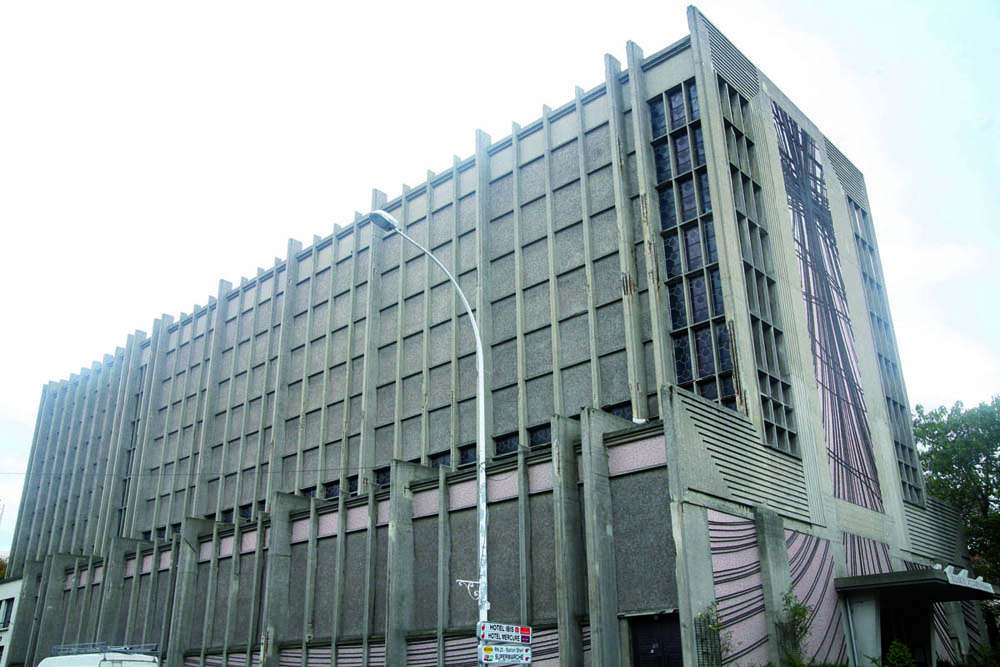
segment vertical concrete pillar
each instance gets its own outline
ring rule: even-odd
[[[624,111],[620,64],[613,56],[605,55],[605,85],[608,101],[613,184],[618,240],[618,249],[622,286],[622,302],[624,315],[626,356],[631,404],[634,418],[648,418],[648,388],[642,342],[641,307],[638,298],[638,274],[635,249],[634,226],[630,196],[631,191],[626,168],[627,156]]]
[[[52,647],[60,643],[66,618],[63,598],[66,569],[74,566],[76,559],[72,556],[65,554],[53,554],[46,558],[47,571],[43,575],[45,588],[38,601],[33,632],[33,655],[28,658],[35,661],[50,656]]]
[[[788,620],[785,616],[784,595],[790,591],[791,580],[782,518],[772,509],[760,505],[753,507],[761,572],[763,599],[767,626],[769,654],[770,662],[776,665],[785,663],[789,657],[785,652],[791,647],[786,643],[792,639],[784,634],[788,631],[782,626]]]
[[[265,593],[261,623],[263,634],[263,667],[279,667],[278,641],[287,634],[287,609],[292,602],[289,598],[291,555],[291,533],[292,523],[289,516],[292,511],[309,509],[310,503],[309,498],[282,493],[276,493],[272,498],[272,507],[271,538],[266,577],[268,582]]]
[[[583,586],[585,567],[576,452],[575,446],[580,440],[580,423],[555,414],[551,420],[552,437],[554,548],[556,579],[557,620],[559,639],[559,655],[564,664],[583,664],[582,637],[579,619],[586,611]]]
[[[585,518],[584,522],[593,662],[602,666],[613,667],[620,665],[620,644],[618,617],[617,578],[614,545],[612,504],[609,473],[609,455],[603,439],[604,433],[630,427],[632,423],[593,408],[585,408],[581,413],[582,459]]]
[[[386,665],[405,665],[407,652],[406,633],[413,625],[414,540],[412,519],[413,513],[413,497],[408,485],[415,480],[429,479],[437,476],[437,471],[427,467],[401,461],[393,460],[391,467],[390,503],[387,550]]]
[[[199,535],[212,532],[215,522],[187,517],[182,525],[180,539],[176,542],[174,558],[177,563],[177,575],[174,596],[174,603],[170,621],[166,647],[166,667],[182,667],[185,643],[191,634],[193,621],[198,616],[195,601],[202,596],[197,589],[197,571],[200,546]]]
[[[32,634],[34,606],[29,604],[39,592],[43,567],[40,561],[22,561],[21,570],[22,582],[19,596],[20,600],[16,606],[9,637],[7,639],[7,660],[9,664],[19,663],[30,664],[26,657]]]

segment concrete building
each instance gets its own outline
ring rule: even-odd
[[[864,180],[857,168],[696,9],[688,9],[690,35],[650,56],[630,42],[626,70],[607,55],[605,81],[498,141],[478,133],[475,152],[391,200],[375,191],[371,207],[387,209],[454,271],[473,302],[486,347],[491,620],[533,625],[535,664],[710,665],[779,662],[795,643],[789,617],[796,600],[810,609],[805,656],[860,665],[896,636],[913,646],[919,665],[960,658],[985,638],[976,600],[994,596],[992,587],[960,572],[970,566],[956,512],[924,493]],[[23,577],[9,664],[34,665],[62,643],[155,644],[169,665],[474,665],[476,526],[474,362],[472,333],[451,285],[427,258],[360,216],[306,247],[291,240],[286,257],[235,286],[222,281],[214,298],[175,319],[166,315],[99,363],[43,390],[11,560],[11,575]]]

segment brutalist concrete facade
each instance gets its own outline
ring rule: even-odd
[[[476,153],[390,201],[375,191],[371,207],[387,209],[456,273],[475,308],[486,348],[491,619],[535,626],[535,664],[631,664],[649,654],[693,665],[779,662],[788,648],[786,592],[811,607],[807,657],[846,662],[877,653],[894,631],[895,597],[849,577],[968,563],[956,513],[923,493],[863,176],[699,11],[690,8],[690,36],[649,57],[630,42],[626,72],[608,55],[605,82],[497,142],[478,133]],[[169,665],[475,664],[475,589],[474,350],[470,327],[446,278],[424,256],[360,216],[306,247],[291,240],[286,257],[235,286],[222,281],[214,299],[175,320],[167,315],[90,369],[44,388],[11,560],[11,574],[24,578],[10,663],[36,665],[56,645],[83,642],[154,643]],[[979,585],[957,576],[922,602],[911,641],[930,665],[936,656],[958,658],[980,641],[982,626],[975,604],[959,599]]]

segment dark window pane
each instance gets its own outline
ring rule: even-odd
[[[712,290],[713,314],[717,316],[725,313],[721,280],[721,276],[718,269],[714,269],[710,271]]]
[[[680,188],[680,192],[682,216],[683,221],[696,216],[696,206],[694,182],[691,177],[679,182]]]
[[[697,89],[693,81],[686,83],[688,95],[690,112],[690,116],[692,120],[698,119],[700,115],[699,103]]]
[[[701,267],[703,258],[698,225],[695,224],[683,230],[684,237],[685,251],[687,262],[687,270],[689,271],[697,269]]]
[[[722,395],[726,397],[735,395],[735,390],[732,376],[727,374],[720,377],[721,382],[722,386]]]
[[[375,478],[375,483],[381,486],[385,486],[390,484],[391,474],[391,469],[389,467],[374,470]]]
[[[692,378],[692,372],[690,352],[686,333],[676,336],[673,340],[676,382],[681,383],[691,382]]]
[[[686,325],[686,308],[684,300],[684,296],[683,281],[679,281],[668,286],[668,290],[670,302],[671,321],[674,329],[682,327]]]
[[[699,126],[694,128],[693,132],[694,136],[694,144],[695,162],[696,166],[701,166],[705,164],[706,160],[706,156],[704,146],[702,128]]]
[[[682,173],[691,169],[691,156],[689,140],[687,134],[685,133],[673,138],[675,155],[677,163],[678,172]]]
[[[500,455],[516,452],[519,446],[519,438],[518,433],[515,432],[495,439],[495,455],[499,456]]]
[[[703,232],[705,241],[706,253],[706,263],[713,263],[718,261],[717,243],[714,228],[714,223],[710,220],[703,223]]]
[[[471,444],[460,447],[458,451],[459,455],[459,466],[475,463],[477,459],[477,452],[475,444]]]
[[[718,391],[714,377],[710,379],[699,383],[698,386],[699,394],[703,397],[710,400],[718,400]]]
[[[338,497],[340,493],[340,485],[339,481],[335,481],[324,484],[324,499],[332,499]]]
[[[659,192],[659,199],[661,227],[664,230],[670,229],[676,225],[676,216],[673,187],[669,185]]]
[[[730,345],[730,339],[728,330],[725,325],[719,325],[716,330],[716,337],[718,349],[719,367],[720,371],[732,370],[732,357]]]
[[[653,146],[654,156],[654,161],[658,182],[662,182],[671,179],[671,167],[668,144],[664,143]]]
[[[545,424],[528,429],[529,443],[531,447],[539,446],[544,444],[551,443],[552,432],[550,424]]]
[[[664,239],[664,249],[666,269],[668,278],[672,278],[680,275],[682,271],[680,255],[679,242],[676,232],[669,232]]]
[[[694,331],[695,344],[696,348],[698,373],[699,377],[703,377],[715,373],[715,364],[713,350],[712,330],[710,326],[705,326]]]
[[[709,184],[707,173],[702,173],[698,174],[699,194],[701,198],[702,209],[702,213],[710,212],[712,208]]]
[[[675,129],[685,124],[685,114],[683,94],[679,88],[668,94],[669,100],[671,123],[671,127]]]
[[[650,111],[652,134],[654,139],[665,134],[667,130],[667,126],[664,103],[662,97],[656,97],[658,98],[650,103]]]
[[[433,454],[429,457],[429,466],[433,468],[450,467],[451,463],[451,456],[449,451],[446,451]],[[339,483],[338,485],[338,494],[339,492]]]
[[[709,317],[708,297],[705,280],[704,276],[700,274],[690,279],[690,294],[692,309],[692,322],[696,322],[704,320]]]
[[[633,419],[633,415],[631,403],[624,403],[603,408],[604,411],[616,416],[630,421]]]

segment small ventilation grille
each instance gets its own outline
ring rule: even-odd
[[[758,70],[708,19],[701,15],[702,23],[708,36],[713,66],[729,83],[748,99],[755,97],[759,91]]]
[[[826,150],[830,163],[846,195],[863,207],[865,211],[870,212],[866,189],[863,175],[843,154],[837,147],[828,140],[824,138]]]

